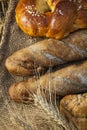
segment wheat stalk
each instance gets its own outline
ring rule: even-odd
[[[1,39],[3,27],[5,19],[7,9],[8,9],[9,0],[0,0],[0,39]]]
[[[63,115],[60,114],[58,107],[53,105],[52,102],[48,103],[46,98],[44,95],[44,98],[40,92],[40,90],[37,90],[37,94],[34,94],[35,105],[39,107],[41,107],[41,109],[45,111],[50,118],[51,120],[52,118],[52,121],[56,123],[58,126],[62,126],[65,130],[77,130],[77,129],[72,123],[67,121],[63,116]]]

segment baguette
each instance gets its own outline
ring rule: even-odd
[[[67,63],[73,61],[79,60],[87,58],[87,30],[81,30],[83,31],[79,31],[72,34],[68,37],[64,39],[61,41],[53,39],[48,39],[40,41],[37,43],[20,50],[19,50],[8,57],[5,63],[5,65],[9,72],[15,75],[22,75],[26,76],[27,75],[31,75],[35,74],[35,71],[37,71],[41,72],[45,70],[47,68],[51,66],[51,67],[56,66],[61,66],[61,64]]]
[[[38,79],[32,78],[26,81],[23,81],[18,83],[14,83],[9,89],[9,94],[11,98],[12,99],[16,101],[20,101],[33,100],[33,94],[37,92],[38,88],[44,92],[46,92],[48,96],[49,89],[50,91],[53,95],[56,93],[56,95],[60,96],[64,96],[68,94],[76,93],[80,93],[85,92],[87,91],[87,60],[83,62],[82,63],[70,65],[54,72],[46,74],[42,76]]]

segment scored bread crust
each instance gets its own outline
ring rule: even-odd
[[[19,26],[25,33],[30,35],[33,36],[43,36],[50,37],[58,39],[60,39],[66,36],[71,32],[78,29],[83,28],[87,28],[87,0],[75,0],[77,1],[71,0],[53,0],[55,1],[49,0],[45,0],[49,6],[51,11],[49,11],[49,10],[43,13],[37,10],[36,5],[36,0],[19,0],[18,4],[16,8],[16,20]]]
[[[60,111],[67,119],[72,121],[78,129],[79,130],[86,130],[87,128],[87,93],[83,93],[85,94],[80,94],[68,95],[63,98],[60,102]]]
[[[11,74],[18,75],[26,76],[27,75],[35,75],[36,72],[42,73],[47,69],[50,67],[59,66],[60,66],[61,68],[62,64],[83,59],[86,59],[87,57],[87,30],[83,30],[74,33],[66,38],[62,40],[50,39],[46,39],[38,42],[34,44],[22,49],[15,52],[10,56],[6,59],[5,65],[8,70]]]
[[[33,77],[26,81],[23,81],[18,83],[14,83],[14,84],[10,86],[9,90],[9,94],[11,98],[12,99],[16,101],[21,101],[19,102],[25,101],[27,100],[28,102],[31,98],[33,101],[33,94],[35,94],[36,93],[38,89],[42,90],[44,92],[45,90],[45,94],[48,95],[49,95],[50,92],[52,95],[63,96],[70,94],[77,93],[79,93],[87,91],[87,61],[85,61],[83,62],[71,65],[68,66],[54,72],[45,74],[45,75],[39,77],[39,79]]]

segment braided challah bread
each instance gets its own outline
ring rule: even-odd
[[[66,36],[71,32],[75,31],[75,30],[83,28],[87,28],[87,0],[19,0],[19,2],[16,8],[16,20],[19,26],[25,33],[30,35],[33,36],[44,36],[53,38],[60,39]]]
[[[41,73],[44,69],[55,66],[61,66],[61,64],[67,63],[73,61],[84,59],[86,59],[87,57],[87,30],[82,30],[77,32],[76,32],[70,35],[66,38],[60,41],[61,40],[51,39],[47,39],[40,41],[39,42],[22,49],[17,51],[7,58],[5,64],[9,72],[15,75],[33,75],[37,72]]]

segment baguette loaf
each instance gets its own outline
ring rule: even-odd
[[[87,58],[87,30],[81,30],[83,31],[79,31],[72,34],[68,37],[64,39],[61,41],[53,39],[49,39],[43,40],[37,43],[20,50],[19,50],[11,55],[12,56],[8,57],[5,64],[9,72],[16,75],[34,75],[36,70],[40,72],[47,68],[51,66],[58,66],[65,63],[69,62],[83,59]]]
[[[56,93],[58,95],[64,96],[68,94],[76,93],[80,93],[85,92],[87,91],[87,61],[85,61],[83,62],[78,64],[74,64],[61,69],[56,71],[52,73],[44,74],[46,75],[42,76],[38,79],[32,78],[26,81],[21,82],[13,84],[9,89],[9,94],[12,100],[13,99],[19,101],[32,100],[32,96],[35,92],[36,94],[37,88],[41,88],[39,89],[42,90],[48,93],[47,94],[48,96],[49,89],[51,93],[54,94]]]

